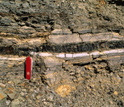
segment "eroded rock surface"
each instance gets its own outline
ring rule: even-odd
[[[0,107],[60,107],[84,107],[88,106],[111,107],[123,107],[124,105],[124,58],[124,22],[123,18],[124,14],[124,0],[61,0],[63,1],[54,0],[0,0]],[[31,80],[26,80],[24,77],[25,62],[26,56],[31,56],[33,60],[33,74]]]
[[[91,33],[106,32],[111,31],[120,32],[121,35],[124,35],[123,32],[124,27],[123,14],[123,5],[124,1],[122,0],[116,1],[118,0],[105,0],[107,1],[101,0],[88,0],[84,1],[78,0],[67,0],[63,1],[53,0],[44,1],[38,0],[31,1],[25,0],[26,1],[16,0],[12,1],[8,0],[5,1],[1,0],[0,3],[0,16],[1,14],[0,21],[0,31],[2,36],[4,35],[1,33],[4,33],[17,36],[25,38],[27,37],[31,37],[32,35],[37,36],[44,35],[44,33],[50,33],[54,28],[56,29],[61,28],[65,29],[66,28],[70,28],[70,30],[76,33],[82,34]]]

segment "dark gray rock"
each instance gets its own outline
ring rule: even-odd
[[[0,26],[9,26],[11,22],[12,24],[14,22],[14,20],[8,17],[3,17],[0,21]]]
[[[124,57],[116,56],[115,56],[113,57],[109,57],[108,62],[108,64],[111,70],[114,71],[118,69],[120,69],[120,65],[122,64],[122,60],[124,60],[124,59],[120,59]]]

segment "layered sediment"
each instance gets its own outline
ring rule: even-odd
[[[123,18],[124,14],[124,0],[63,0],[61,1],[55,0],[0,0],[0,107],[21,107],[21,106],[25,107],[29,106],[34,107],[61,107],[59,106],[68,107],[98,106],[123,107],[124,103],[123,97],[124,93],[123,89],[124,79],[124,22]],[[31,56],[33,60],[33,74],[31,80],[29,81],[24,78],[25,64],[25,60],[27,56]]]
[[[122,35],[121,37],[118,33],[114,33],[110,32],[108,33],[107,33],[91,34],[80,35],[76,34],[68,35],[50,35],[46,37],[48,38],[43,38],[25,39],[19,39],[7,37],[6,38],[2,37],[0,37],[1,43],[0,42],[0,47],[1,53],[8,54],[28,55],[31,51],[34,52],[43,52],[60,53],[64,52],[67,53],[72,53],[85,52],[100,51],[114,49],[119,49],[124,48],[124,39]]]

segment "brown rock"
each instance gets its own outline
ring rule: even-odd
[[[1,83],[0,82],[0,87],[5,88],[7,86],[5,84]]]
[[[76,88],[69,86],[71,85],[61,85],[55,89],[56,93],[62,97],[64,97],[70,94],[70,92],[74,89]]]
[[[7,95],[5,93],[4,94],[2,90],[0,90],[0,106],[2,102],[3,103],[6,99]]]

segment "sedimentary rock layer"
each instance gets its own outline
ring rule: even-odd
[[[69,35],[71,34],[65,35],[50,35],[46,38],[38,38],[26,39],[8,38],[9,37],[3,38],[5,37],[0,37],[0,48],[1,54],[12,54],[25,55],[29,55],[30,52],[43,52],[60,53],[64,52],[67,53],[72,53],[85,52],[100,51],[114,49],[119,49],[124,48],[124,38],[117,33],[108,32],[110,33],[105,33],[93,34],[89,34],[81,35],[75,34]]]
[[[0,107],[21,107],[19,106],[25,107],[29,106],[30,107],[49,107],[53,106],[60,107],[60,106],[65,107],[73,106],[74,107],[86,107],[84,106],[104,107],[108,106],[113,107],[120,107],[124,106],[124,93],[123,89],[124,79],[124,22],[123,18],[124,14],[124,7],[123,9],[124,0],[0,0],[0,69]],[[24,79],[25,64],[25,60],[27,56],[31,56],[33,60],[33,73],[32,77],[30,81]]]
[[[84,34],[91,33],[106,32],[111,31],[118,32],[122,35],[124,35],[124,31],[123,10],[123,3],[124,1],[120,0],[119,1],[115,0],[105,0],[107,1],[101,0],[91,0],[81,1],[79,0],[75,1],[65,0],[67,1],[49,0],[46,1],[42,0],[30,0],[32,1],[24,0],[0,0],[0,35],[2,36],[6,35],[17,36],[21,38],[26,38],[34,36],[36,37],[39,36],[43,36],[45,32],[50,33],[53,29],[60,28],[68,28],[75,33]],[[119,7],[118,3],[120,3]]]

